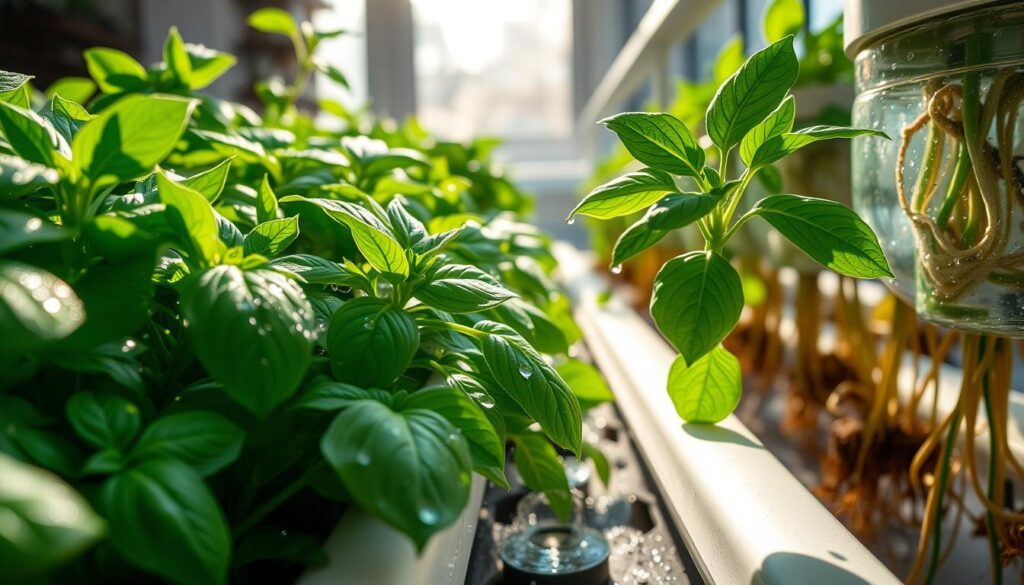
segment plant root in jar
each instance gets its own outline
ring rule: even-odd
[[[902,131],[896,170],[896,186],[900,207],[911,221],[922,279],[939,310],[947,303],[954,304],[984,281],[1015,287],[1024,286],[1024,250],[1009,250],[1014,207],[1024,205],[1024,176],[1019,165],[1021,157],[1013,152],[1019,108],[1024,96],[1024,73],[1005,68],[996,74],[983,100],[978,72],[964,73],[961,84],[932,81],[925,88],[926,110]],[[927,132],[923,157],[915,184],[909,189],[905,177],[906,161],[912,138],[926,128]],[[996,144],[992,145],[987,137],[994,133]]]

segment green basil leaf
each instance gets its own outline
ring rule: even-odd
[[[596,446],[586,441],[583,447],[583,455],[592,462],[599,477],[602,483],[606,488],[610,486],[611,472],[612,474],[611,466],[605,454]]]
[[[244,246],[244,241],[245,237],[237,226],[214,209],[213,213],[218,227],[218,238],[229,248],[236,248]]]
[[[10,103],[26,109],[30,108],[29,83],[33,76],[12,72],[0,70],[0,102]]]
[[[415,245],[428,236],[427,230],[423,223],[408,212],[406,208],[407,203],[403,197],[397,196],[387,205],[387,214],[396,237],[403,246],[408,247]]]
[[[213,412],[195,411],[170,414],[155,421],[144,430],[131,455],[133,459],[138,460],[160,457],[168,457],[184,462],[202,476],[208,476],[231,464],[239,457],[246,434],[229,420]]]
[[[476,377],[461,371],[454,371],[446,373],[445,382],[448,387],[453,388],[463,393],[478,406],[480,410],[487,418],[503,445],[505,441],[506,431],[503,415],[499,410],[505,410],[495,408],[496,400]]]
[[[236,58],[232,55],[211,49],[201,45],[186,43],[185,48],[189,58],[191,70],[191,75],[189,79],[189,87],[194,90],[203,89],[215,81],[236,64]]]
[[[287,196],[281,199],[281,203],[300,202],[311,203],[321,208],[328,216],[349,228],[356,246],[371,266],[386,276],[391,276],[403,281],[409,274],[409,263],[404,249],[393,236],[389,228],[379,218],[360,206],[342,201],[326,199],[309,199],[298,196]]]
[[[114,449],[107,449],[97,452],[87,459],[82,466],[80,471],[82,475],[107,475],[115,473],[123,469],[124,465],[124,458],[120,450]]]
[[[337,380],[365,387],[388,388],[409,366],[419,346],[419,332],[415,322],[409,314],[380,299],[372,297],[359,297],[347,302],[334,313],[328,327],[326,342],[332,372]]]
[[[81,326],[85,319],[85,311],[82,302],[68,284],[50,273],[23,263],[0,259],[0,333],[0,352],[18,352],[31,351],[46,343],[65,338]]]
[[[20,88],[25,84],[31,80],[34,76],[0,70],[0,93],[8,93]]]
[[[721,201],[725,191],[721,189],[716,189],[707,194],[693,193],[676,193],[668,195],[660,200],[643,216],[652,229],[667,231],[682,228],[704,217]]]
[[[200,583],[221,584],[226,582],[231,550],[231,537],[226,519],[216,499],[198,474],[185,464],[173,459],[158,458],[148,460],[113,476],[103,485],[101,499],[106,517],[110,525],[110,541],[127,562],[175,583],[186,585]]]
[[[28,461],[64,477],[74,477],[78,475],[82,465],[82,459],[75,445],[60,434],[43,429],[28,427],[23,427],[13,432],[8,428],[5,432],[12,433],[13,441],[26,456]]]
[[[580,404],[581,409],[585,411],[602,403],[613,401],[614,397],[611,390],[597,369],[591,365],[577,359],[570,358],[569,360],[557,366],[556,370],[573,392]]]
[[[337,415],[321,440],[321,451],[355,501],[360,507],[409,535],[420,551],[431,535],[456,521],[468,501],[472,461],[465,439],[450,423],[437,413],[422,409],[413,409],[396,412],[376,401],[361,401],[350,406]]]
[[[73,162],[91,182],[94,190],[106,185],[136,179],[148,173],[172,151],[187,125],[197,101],[169,96],[137,96],[121,100],[81,128],[72,143]]]
[[[763,21],[763,29],[765,38],[769,43],[778,41],[789,35],[796,35],[803,29],[805,21],[805,9],[802,0],[773,0],[765,9]]]
[[[582,418],[579,404],[572,391],[558,375],[526,341],[507,326],[488,321],[482,321],[476,324],[475,329],[488,333],[482,340],[482,351],[487,367],[504,392],[516,402],[531,417],[540,424],[544,432],[556,443],[578,454],[581,446]]]
[[[225,185],[233,158],[228,158],[213,167],[205,171],[190,176],[179,181],[183,185],[199,193],[211,203],[215,201],[223,190]]]
[[[262,32],[274,34],[279,34],[295,38],[299,38],[299,33],[298,26],[292,16],[285,10],[271,7],[257,10],[251,14],[248,19],[248,24],[252,27]]]
[[[569,216],[570,221],[575,215],[584,215],[602,219],[606,219],[628,215],[648,207],[666,194],[677,190],[675,184],[670,174],[660,170],[648,168],[619,177],[594,189],[576,206]]]
[[[717,423],[731,414],[738,404],[742,393],[741,369],[738,359],[720,345],[716,347],[689,366],[682,356],[677,357],[670,369],[668,383],[668,392],[679,415],[684,421],[699,423]]]
[[[516,296],[489,274],[471,265],[453,264],[440,264],[426,276],[426,281],[415,290],[414,294],[419,300],[432,307],[451,313],[463,313],[476,312],[494,307]]]
[[[724,153],[740,142],[747,133],[777,108],[797,79],[799,67],[793,47],[793,37],[786,37],[751,56],[741,68],[720,87],[709,107],[706,117],[706,126],[713,143]]]
[[[146,385],[142,377],[143,369],[136,358],[133,349],[134,339],[130,343],[120,340],[117,342],[109,343],[85,349],[76,348],[76,351],[65,351],[49,357],[50,362],[70,371],[103,375],[137,395],[146,394]]]
[[[705,154],[691,131],[672,115],[664,113],[623,113],[600,121],[616,133],[629,152],[638,160],[648,166],[677,175],[699,177],[704,166]]]
[[[658,242],[672,230],[684,227],[702,218],[713,210],[717,204],[735,188],[738,183],[734,180],[712,189],[709,193],[676,193],[663,197],[645,213],[643,217],[624,231],[614,245],[612,257],[612,266],[617,267],[627,260],[649,248]]]
[[[561,459],[554,448],[543,434],[527,432],[513,437],[515,446],[513,458],[516,468],[526,485],[533,491],[543,493],[547,498],[550,506],[557,516],[567,522],[572,512],[572,496],[569,489],[568,481]]]
[[[752,168],[758,168],[776,161],[812,143],[824,140],[840,138],[851,138],[867,135],[888,138],[886,134],[876,130],[831,126],[812,126],[795,132],[787,133],[773,137],[764,142],[757,150],[750,163]]]
[[[646,218],[642,218],[626,228],[614,244],[612,255],[612,269],[617,270],[624,262],[656,244],[669,233],[664,230],[658,230],[651,228]]]
[[[49,221],[22,211],[7,209],[0,209],[0,254],[6,253],[36,244],[59,241],[70,238],[71,232]]]
[[[156,175],[157,190],[161,200],[165,203],[170,223],[175,227],[179,236],[188,246],[187,252],[197,262],[214,263],[226,253],[226,247],[220,238],[220,229],[213,208],[207,200],[197,192],[173,181],[162,172]]]
[[[256,216],[259,223],[267,222],[278,217],[278,201],[276,196],[269,183],[268,174],[264,176],[257,194],[256,207]]]
[[[90,445],[99,449],[111,448],[121,450],[131,444],[138,432],[142,421],[141,415],[136,405],[116,395],[108,393],[79,392],[72,395],[66,405],[66,415],[77,435]]]
[[[0,128],[15,154],[30,162],[60,169],[58,158],[68,159],[71,152],[66,140],[57,132],[49,122],[31,110],[18,107],[4,102],[0,102]]]
[[[420,390],[413,393],[402,406],[402,410],[417,409],[427,410],[438,413],[459,430],[468,444],[474,470],[493,482],[508,489],[509,485],[504,473],[505,455],[504,442],[478,404],[461,391],[450,387],[434,387]]]
[[[269,257],[276,256],[297,239],[299,234],[298,217],[294,216],[284,219],[275,219],[259,224],[245,236],[244,245],[245,254],[259,254]]]
[[[777,109],[745,135],[740,144],[740,155],[743,162],[750,167],[759,148],[768,140],[791,131],[795,118],[795,100],[792,96],[788,96]]]
[[[263,418],[278,404],[293,394],[301,381],[310,362],[315,326],[312,309],[298,285],[288,278],[272,270],[258,269],[244,272],[235,266],[223,265],[214,267],[191,278],[182,294],[182,311],[193,330],[193,341],[198,359],[212,376],[223,385],[231,398]]]
[[[137,331],[147,317],[154,294],[152,279],[157,258],[154,241],[150,234],[138,229],[124,229],[132,223],[112,216],[100,216],[84,228],[95,254],[105,260],[90,266],[85,275],[76,281],[74,287],[83,307],[85,322],[70,335],[55,344],[54,348],[66,352],[88,352],[106,343],[120,342]]]
[[[103,93],[114,94],[125,92],[137,92],[146,89],[148,85],[148,76],[145,68],[128,54],[115,49],[99,47],[86,50],[83,54],[90,74]]]
[[[412,245],[413,251],[425,258],[430,258],[434,257],[440,253],[462,233],[462,227],[427,236],[418,242]]]
[[[66,142],[70,144],[76,134],[83,125],[94,118],[84,107],[79,104],[55,95],[40,114],[43,118],[47,120]]]
[[[352,385],[332,381],[325,378],[321,378],[314,381],[307,387],[293,404],[291,409],[302,410],[336,411],[347,407],[356,402],[364,400],[373,400],[390,405],[393,394],[384,390],[360,388]]]
[[[512,328],[522,336],[537,351],[548,354],[563,354],[569,351],[570,342],[561,327],[553,320],[551,316],[535,306],[517,297],[509,300],[491,309],[490,314],[496,316],[498,321],[504,323]]]
[[[0,198],[4,199],[34,192],[39,189],[57,183],[60,177],[57,171],[49,167],[32,163],[19,157],[0,153]]]
[[[317,70],[346,89],[350,89],[349,81],[343,72],[337,67],[331,64],[316,61]]]
[[[294,254],[273,259],[271,263],[274,268],[287,271],[300,277],[307,283],[312,284],[358,287],[363,284],[364,279],[341,265],[318,256],[303,254]]]
[[[4,512],[4,522],[0,523],[0,562],[5,578],[13,582],[45,582],[44,572],[54,569],[76,557],[105,533],[104,521],[94,513],[87,501],[57,476],[0,453],[0,507]]]
[[[788,239],[820,264],[841,274],[859,278],[894,277],[875,235],[867,224],[848,208],[835,201],[785,194],[770,196],[758,202],[750,212],[762,217]]]
[[[655,279],[650,311],[657,327],[688,363],[693,363],[719,344],[734,327],[740,316],[743,306],[742,284],[738,274],[728,261],[719,254],[708,251],[695,251],[677,257],[664,264]]]
[[[192,73],[191,60],[186,50],[184,42],[176,26],[171,26],[164,47],[164,60],[167,70],[176,81],[181,85],[189,87]]]

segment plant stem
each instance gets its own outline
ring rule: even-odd
[[[283,489],[254,510],[240,522],[234,532],[237,539],[244,535],[268,515],[306,486],[310,478],[320,471],[326,465],[322,459],[315,463]]]
[[[931,190],[934,180],[933,176],[937,169],[937,161],[940,157],[943,137],[935,122],[929,124],[923,163],[919,172],[913,194],[911,206],[916,212],[923,212],[924,205],[927,200],[926,193]]]
[[[487,335],[487,333],[458,323],[441,321],[434,319],[421,319],[418,324],[434,327],[440,329],[449,329],[472,337],[478,339],[480,339]]]
[[[945,229],[948,225],[949,219],[967,180],[972,168],[970,158],[966,148],[962,142],[957,145],[957,159],[953,176],[939,210],[936,221],[940,228]]]

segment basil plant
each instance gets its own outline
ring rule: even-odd
[[[705,153],[691,129],[668,113],[623,113],[604,120],[636,160],[647,166],[597,187],[582,200],[571,214],[606,219],[647,211],[618,238],[612,253],[613,271],[630,258],[652,246],[672,231],[694,224],[705,242],[704,249],[688,252],[663,264],[655,279],[650,311],[658,329],[679,353],[669,373],[668,391],[682,419],[694,422],[719,422],[731,413],[739,403],[742,387],[739,360],[720,344],[738,323],[744,304],[742,280],[725,255],[727,242],[749,221],[762,218],[814,260],[838,273],[862,279],[893,276],[874,233],[853,211],[835,201],[790,194],[767,195],[742,212],[739,207],[752,180],[772,164],[815,141],[870,135],[886,138],[880,131],[834,126],[814,126],[794,131],[795,103],[789,92],[799,76],[799,68],[791,34],[754,54],[720,85],[705,114],[705,129],[718,154],[718,167],[706,166]],[[729,164],[736,153],[743,165],[734,171]]]
[[[490,142],[459,144],[434,140],[413,122],[401,126],[325,103],[342,130],[323,129],[295,106],[313,70],[344,78],[314,59],[316,42],[339,32],[318,32],[274,8],[253,14],[253,27],[292,39],[301,66],[298,79],[261,83],[267,118],[242,105],[197,93],[234,64],[232,56],[186,42],[172,29],[161,63],[146,68],[124,53],[102,48],[85,52],[92,79],[63,80],[41,97],[23,74],[0,72],[0,364],[0,582],[137,582],[212,583],[293,580],[304,567],[327,561],[320,546],[346,508],[357,507],[404,532],[420,550],[434,533],[454,523],[468,502],[472,472],[505,487],[506,442],[513,442],[519,475],[567,515],[571,500],[558,449],[604,460],[580,435],[583,409],[611,398],[595,369],[567,355],[578,335],[566,298],[550,278],[555,265],[545,237],[520,219],[530,203],[489,161]]]

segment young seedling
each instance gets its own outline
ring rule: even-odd
[[[744,192],[761,169],[816,141],[867,135],[886,137],[878,131],[837,126],[818,126],[792,131],[795,103],[788,94],[798,76],[799,66],[793,47],[793,36],[787,36],[753,55],[720,86],[705,115],[706,131],[719,154],[717,168],[706,166],[705,155],[693,132],[672,115],[661,113],[623,113],[602,121],[646,168],[600,186],[583,199],[569,216],[586,215],[601,219],[617,217],[647,208],[646,214],[623,233],[613,249],[612,270],[673,231],[695,223],[705,243],[704,249],[683,254],[664,264],[655,279],[650,311],[660,331],[680,354],[669,373],[668,390],[682,419],[693,422],[719,422],[734,410],[741,396],[741,374],[738,360],[719,344],[737,324],[744,303],[741,279],[724,254],[727,243],[746,222],[761,217],[814,260],[839,273],[858,278],[892,277],[889,266],[871,229],[847,207],[829,200],[786,194],[764,197],[739,217],[735,217]],[[730,173],[729,161],[736,150],[744,165],[742,172]]]

